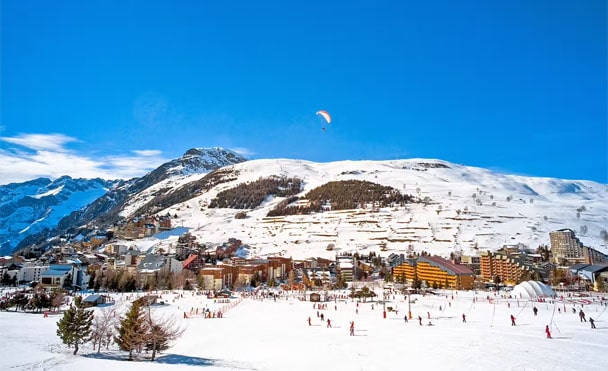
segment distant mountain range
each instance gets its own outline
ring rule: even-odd
[[[110,180],[96,179],[75,179],[65,176],[52,181],[46,178],[40,178],[22,183],[16,183],[0,186],[0,250],[2,254],[10,253],[18,244],[29,236],[41,233],[45,234],[56,226],[59,221],[74,211],[93,202],[114,187],[119,182]]]
[[[451,253],[474,254],[481,250],[495,250],[505,245],[523,244],[534,248],[542,244],[549,244],[549,231],[565,228],[572,228],[584,244],[608,254],[605,231],[608,227],[608,194],[606,185],[591,181],[530,177],[502,174],[485,169],[459,165],[440,160],[420,159],[381,161],[345,161],[322,163],[288,159],[247,160],[236,153],[219,148],[189,150],[180,158],[169,162],[140,178],[105,184],[108,191],[90,203],[73,207],[71,214],[47,226],[46,233],[31,234],[18,245],[5,242],[5,253],[16,246],[45,245],[50,237],[61,234],[74,235],[96,229],[103,229],[122,219],[149,214],[171,215],[174,224],[187,228],[202,242],[218,243],[237,238],[250,245],[252,255],[287,254],[296,258],[314,256],[331,256],[338,251],[380,250],[386,252],[425,251],[445,256]],[[23,212],[14,211],[9,218],[1,214],[3,239],[14,216]],[[41,217],[24,218],[19,230],[31,229]],[[28,182],[10,186],[14,189],[31,187]],[[20,190],[17,194],[31,194]]]
[[[168,162],[142,177],[128,180],[74,179],[66,176],[53,181],[43,178],[21,183],[17,183],[0,186],[0,253],[4,254],[11,253],[14,249],[34,245],[43,245],[47,239],[65,233],[78,233],[78,230],[95,220],[102,226],[110,224],[118,219],[117,214],[122,208],[124,202],[131,196],[167,179],[209,172],[224,166],[244,161],[245,158],[234,152],[220,148],[196,148],[188,150],[182,157]]]

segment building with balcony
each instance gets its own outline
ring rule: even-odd
[[[480,273],[483,280],[488,282],[493,281],[498,277],[501,283],[510,284],[516,284],[521,282],[522,278],[531,274],[536,269],[533,265],[525,261],[524,257],[517,255],[513,255],[503,252],[495,252],[485,251],[480,254]]]
[[[549,233],[550,237],[552,258],[555,263],[563,265],[582,263],[589,264],[604,264],[608,263],[608,255],[590,247],[584,246],[575,235],[574,231],[570,229],[561,229]]]
[[[398,281],[404,277],[406,281],[412,281],[417,278],[419,281],[423,282],[429,287],[438,287],[456,289],[472,289],[474,283],[475,275],[473,271],[465,266],[458,264],[437,256],[422,256],[412,259],[408,259],[402,264],[393,269],[393,279]]]

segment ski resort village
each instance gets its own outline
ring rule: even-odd
[[[549,231],[549,244],[533,247],[507,244],[472,255],[453,250],[445,256],[411,248],[398,253],[385,242],[348,250],[333,242],[317,249],[314,257],[295,257],[298,246],[286,246],[265,256],[255,256],[264,248],[234,237],[215,243],[204,242],[180,222],[179,215],[167,213],[128,219],[107,230],[91,232],[86,238],[62,239],[46,250],[28,249],[0,259],[2,278],[0,324],[6,341],[0,348],[2,369],[57,370],[103,370],[108,368],[154,370],[202,368],[212,370],[299,370],[322,369],[392,370],[407,365],[424,365],[430,369],[513,370],[579,369],[581,361],[588,364],[584,369],[604,369],[606,349],[608,256],[582,243],[571,228]],[[372,234],[368,221],[382,214],[378,204],[367,210],[321,211],[325,218],[355,218],[357,228]],[[284,217],[264,217],[258,222],[270,230],[290,229],[290,234],[299,234]],[[300,215],[298,225],[314,229],[314,217],[306,222]],[[249,216],[235,213],[234,221]]]
[[[65,178],[45,179],[3,186],[5,254],[0,260],[0,323],[6,342],[0,345],[0,367],[4,369],[102,370],[111,367],[148,370],[204,368],[212,370],[299,370],[322,369],[392,370],[403,365],[424,365],[430,369],[517,370],[579,369],[581,360],[591,360],[586,369],[603,369],[605,352],[608,264],[607,247],[608,200],[603,185],[594,182],[514,176],[437,160],[349,161],[322,163],[286,159],[246,160],[222,149],[194,149],[142,177],[121,182]]]

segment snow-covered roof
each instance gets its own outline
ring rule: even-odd
[[[60,277],[65,275],[69,272],[62,270],[47,270],[46,272],[42,273],[41,277]]]

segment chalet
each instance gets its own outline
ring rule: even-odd
[[[165,215],[158,218],[159,229],[164,230],[170,230],[172,227],[171,218],[169,215]]]
[[[197,273],[204,264],[199,254],[191,254],[189,257],[182,262],[182,269],[189,270],[193,272]]]
[[[113,301],[111,297],[107,295],[97,294],[93,294],[83,299],[83,304],[86,306],[90,307],[97,306],[101,306],[107,304],[113,304]]]
[[[106,244],[104,249],[105,253],[109,254],[113,254],[122,255],[126,253],[128,249],[128,245],[122,244],[113,243],[111,244]]]
[[[155,234],[157,231],[156,225],[148,223],[144,225],[144,235],[145,237],[149,237]]]
[[[331,280],[331,274],[328,269],[315,268],[311,268],[306,270],[306,274],[307,280],[305,280],[309,286],[313,284],[316,286],[326,286],[331,285],[332,281]]]
[[[371,277],[374,272],[374,269],[372,265],[368,263],[361,261],[357,261],[356,266],[357,278],[360,279],[364,279],[364,280],[370,277]]]

